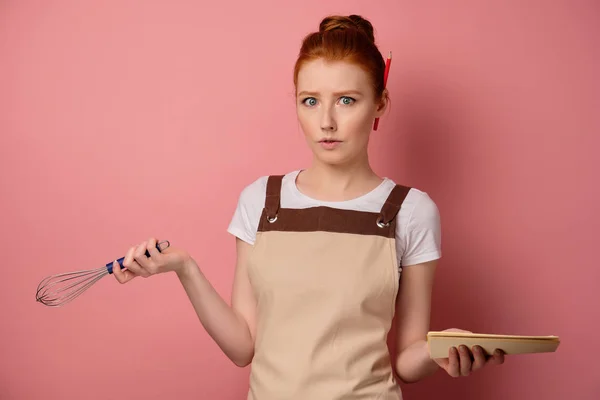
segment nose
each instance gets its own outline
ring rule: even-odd
[[[322,112],[321,119],[321,123],[320,123],[322,131],[328,131],[326,132],[336,131],[337,129],[337,125],[335,119],[335,117],[332,110],[331,111],[328,107],[324,107]]]

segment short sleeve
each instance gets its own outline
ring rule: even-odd
[[[401,261],[402,266],[406,266],[418,264],[441,258],[441,227],[440,216],[438,208],[434,201],[425,192],[420,192],[419,198],[416,201],[407,223],[403,237],[403,245],[404,251]]]
[[[264,207],[266,195],[266,187],[267,177],[261,177],[244,188],[240,194],[237,205],[227,230],[231,234],[248,243],[253,245],[256,239],[256,234],[262,211]]]

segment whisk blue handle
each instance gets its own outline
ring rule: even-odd
[[[163,241],[159,242],[156,245],[157,250],[160,252],[170,246],[170,244],[168,240]],[[112,262],[106,264],[106,268],[107,268],[109,274],[113,274],[113,261],[110,261]],[[125,257],[122,257],[117,260],[116,260],[119,264],[122,269],[123,267],[123,262]],[[146,256],[149,257],[151,256],[148,250],[145,253]]]

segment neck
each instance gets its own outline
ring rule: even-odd
[[[372,169],[369,163],[367,154],[360,159],[354,162],[341,165],[333,165],[324,163],[314,158],[311,166],[302,172],[302,177],[298,179],[298,186],[313,197],[319,198],[332,201],[343,200],[357,197],[372,190],[381,183],[381,179],[377,175]]]

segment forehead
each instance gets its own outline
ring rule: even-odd
[[[367,91],[370,87],[370,82],[368,74],[362,68],[355,64],[342,61],[328,61],[321,59],[317,59],[304,64],[298,73],[297,89],[298,93],[302,91],[312,91],[324,93],[329,92],[334,92],[346,90],[354,90]]]

